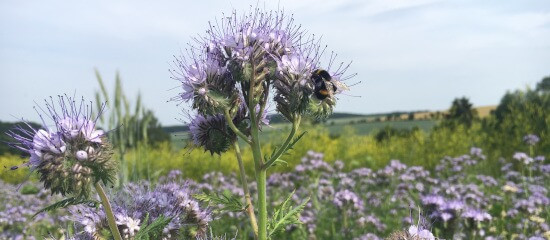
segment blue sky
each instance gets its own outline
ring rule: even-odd
[[[243,11],[258,3],[268,9],[284,8],[288,13],[293,13],[297,23],[317,35],[323,35],[324,42],[339,55],[340,61],[354,61],[349,71],[359,73],[351,82],[362,82],[351,89],[350,95],[361,97],[342,96],[336,108],[337,112],[369,113],[424,109],[437,110],[447,108],[455,97],[466,96],[477,106],[497,104],[501,96],[508,90],[523,89],[534,84],[550,73],[550,2],[546,0],[505,1],[395,0],[326,1],[298,0],[267,1],[263,3],[256,1],[95,1],[0,1],[0,121],[12,121],[22,117],[32,120],[38,119],[32,108],[35,102],[51,95],[75,92],[91,100],[98,87],[94,74],[94,68],[98,69],[109,86],[113,85],[116,70],[120,72],[126,92],[133,99],[141,91],[146,106],[152,109],[164,125],[180,124],[181,110],[175,103],[167,101],[178,93],[178,82],[171,79],[168,70],[174,55],[178,55],[192,37],[205,31],[208,21],[232,10]]]

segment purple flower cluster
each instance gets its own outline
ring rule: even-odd
[[[345,190],[339,191],[335,193],[334,197],[333,202],[338,208],[342,209],[347,210],[348,206],[350,211],[352,212],[357,211],[361,211],[364,209],[364,205],[362,200],[353,192],[346,189]]]
[[[172,100],[187,102],[197,111],[197,115],[191,118],[190,131],[195,145],[203,147],[208,151],[219,153],[226,151],[228,145],[235,141],[235,127],[248,136],[250,125],[268,124],[267,111],[270,102],[274,102],[276,110],[288,120],[293,122],[305,114],[321,117],[331,114],[336,101],[335,95],[349,89],[342,81],[352,76],[343,77],[348,66],[341,64],[334,66],[335,54],[329,58],[326,70],[322,70],[321,65],[322,56],[325,51],[321,48],[320,41],[309,35],[301,27],[294,24],[293,18],[280,11],[266,11],[256,8],[242,15],[235,13],[225,16],[211,24],[205,35],[197,37],[184,56],[175,59],[171,77],[180,82],[183,91]],[[275,92],[274,97],[270,98],[271,88]]]
[[[142,182],[137,184],[131,183],[126,186],[120,191],[112,195],[111,199],[116,222],[124,239],[132,239],[135,235],[145,224],[149,224],[160,217],[171,218],[171,220],[162,232],[162,239],[178,239],[182,237],[182,232],[186,230],[195,234],[189,237],[205,236],[211,219],[211,212],[207,209],[203,209],[195,199],[191,195],[193,192],[192,187],[197,183],[189,182],[166,182],[153,187],[147,182]],[[101,234],[101,231],[108,228],[105,214],[102,207],[98,209],[82,205],[71,207],[70,211],[74,221],[78,224],[79,233],[83,235],[94,236]],[[145,222],[147,216],[149,222]]]
[[[61,200],[56,196],[52,196],[48,190],[40,190],[38,184],[26,184],[20,189],[15,186],[0,181],[0,201],[2,204],[0,207],[0,239],[40,239],[35,237],[40,235],[40,229],[46,229],[54,224],[59,225],[65,225],[69,223],[68,219],[65,216],[65,211],[60,210],[55,215],[47,213],[40,213],[33,218],[32,216],[41,209],[56,201]],[[51,233],[56,235],[64,232],[60,229]]]
[[[29,154],[31,159],[25,164],[40,174],[40,181],[44,183],[45,188],[50,189],[52,193],[70,194],[88,197],[90,193],[90,184],[100,181],[107,183],[112,182],[115,176],[116,163],[111,160],[111,147],[106,141],[103,130],[97,129],[96,121],[98,117],[93,117],[92,106],[83,99],[79,103],[72,97],[59,95],[57,105],[52,98],[45,102],[45,108],[39,107],[43,125],[41,129],[35,129],[28,124],[22,126],[18,126],[7,134],[16,140],[11,145]],[[43,116],[48,117],[53,123],[53,127],[49,126]],[[97,116],[102,115],[100,110]]]
[[[532,146],[536,145],[540,140],[540,139],[537,135],[533,134],[529,134],[525,136],[524,137],[523,139],[526,144]]]

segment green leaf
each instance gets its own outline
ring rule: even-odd
[[[90,206],[97,207],[99,204],[99,202],[94,200],[84,199],[75,197],[71,197],[57,202],[42,209],[35,213],[32,217],[33,218],[39,214],[43,212],[52,211],[60,208],[64,208],[68,206],[82,204],[86,204]]]
[[[274,165],[280,165],[278,164],[288,166],[288,162],[279,158],[274,161]]]
[[[268,223],[268,231],[270,237],[279,232],[283,230],[286,226],[294,224],[301,224],[299,218],[301,213],[305,207],[310,198],[309,197],[304,200],[305,201],[294,208],[290,203],[290,201],[295,192],[294,190],[285,201],[275,209],[273,216]]]
[[[273,151],[270,157],[269,158],[265,157],[263,157],[267,160],[265,161],[270,164],[267,166],[272,166],[278,163],[285,164],[283,165],[287,165],[289,164],[285,161],[280,159],[280,157],[284,155],[288,155],[288,151],[293,149],[294,145],[308,132],[306,131],[305,131],[301,133],[301,134],[294,138],[282,152],[279,156],[274,156],[277,154],[277,150],[283,146],[276,146]],[[273,159],[276,157],[278,159]]]
[[[206,193],[193,195],[197,200],[206,202],[212,205],[223,205],[223,207],[217,211],[241,212],[245,210],[246,208],[239,199],[228,191],[225,191],[221,194],[217,193],[213,193],[207,194]]]
[[[149,214],[146,214],[146,216],[143,222],[144,225],[141,226],[135,237],[135,240],[143,240],[156,239],[160,239],[160,237],[164,228],[169,224],[172,219],[173,218],[168,218],[161,215],[151,223],[147,225],[145,225],[149,219]]]
[[[303,132],[299,135],[293,139],[293,140],[288,146],[284,153],[286,154],[287,151],[293,149],[294,145],[308,132],[306,131]]]

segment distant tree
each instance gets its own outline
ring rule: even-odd
[[[502,122],[506,116],[510,113],[510,106],[514,101],[515,103],[518,94],[515,94],[510,92],[506,92],[506,94],[502,97],[500,102],[496,109],[494,111],[494,115],[498,122]]]
[[[387,125],[382,129],[378,130],[374,135],[374,139],[375,138],[377,142],[381,142],[388,141],[393,137],[408,137],[415,132],[420,131],[420,129],[416,126],[410,129],[398,129],[388,125]]]
[[[468,127],[472,125],[473,121],[478,118],[478,113],[473,107],[473,105],[466,96],[461,98],[458,98],[454,100],[448,114],[445,118],[447,123],[455,123],[462,124]]]
[[[410,112],[408,115],[408,120],[412,120],[411,121],[415,119],[414,112]]]
[[[495,149],[501,149],[500,155],[509,155],[518,150],[518,146],[524,147],[523,136],[530,134],[538,135],[542,140],[536,146],[541,151],[540,155],[550,154],[550,143],[548,136],[550,136],[550,91],[546,90],[542,87],[538,87],[544,85],[539,83],[537,90],[525,89],[527,90],[517,90],[512,92],[508,92],[502,97],[500,102],[494,112],[487,120],[482,122],[482,127],[488,136],[494,136],[489,138],[486,144]],[[548,80],[543,80],[542,82],[548,82]]]
[[[545,76],[538,84],[537,82],[536,91],[550,91],[550,76]]]

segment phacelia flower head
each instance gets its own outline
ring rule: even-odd
[[[237,141],[237,136],[228,125],[227,120],[223,114],[207,115],[203,115],[199,113],[192,117],[189,126],[189,132],[194,145],[202,147],[206,151],[208,151],[212,154],[220,154],[228,150],[231,146],[233,142]],[[232,120],[233,124],[239,128],[242,132],[247,132],[250,116],[245,105],[242,103]],[[264,113],[260,115],[260,124],[267,125],[270,123],[267,114],[267,109],[264,109]]]
[[[514,159],[522,162],[526,165],[528,165],[533,162],[534,162],[534,159],[525,153],[521,152],[515,152],[513,156]]]
[[[333,203],[339,208],[346,208],[344,207],[349,206],[355,211],[362,211],[364,207],[364,204],[362,200],[353,192],[346,189],[338,192],[334,195],[334,198]]]
[[[433,234],[430,231],[419,226],[413,225],[411,225],[408,229],[408,233],[412,238],[413,239],[432,240],[436,239],[435,238]]]
[[[84,99],[77,101],[72,97],[64,96],[59,96],[56,104],[52,98],[45,101],[45,108],[39,107],[43,126],[39,129],[35,129],[29,124],[17,126],[6,134],[16,140],[10,145],[29,154],[30,158],[26,165],[40,174],[40,180],[46,188],[51,190],[52,194],[57,193],[64,195],[89,196],[91,184],[100,181],[111,184],[114,179],[116,164],[111,158],[112,152],[111,147],[106,138],[104,131],[97,128],[97,119],[103,109],[94,117],[91,103],[87,103]],[[51,124],[47,123],[46,119],[50,120]]]
[[[234,133],[230,130],[223,115],[219,114],[211,116],[205,116],[198,114],[190,121],[189,129],[194,145],[203,147],[206,151],[210,151],[212,155],[215,153],[219,154],[228,150],[231,145],[231,141],[236,141],[236,137]]]
[[[138,184],[131,183],[125,186],[122,190],[111,196],[113,209],[117,225],[122,234],[124,239],[133,239],[139,230],[161,217],[171,220],[164,228],[158,239],[188,239],[205,236],[211,220],[211,214],[209,210],[201,207],[198,201],[192,197],[193,192],[189,187],[187,182],[181,183],[170,182],[159,184],[152,189],[149,182],[142,182]],[[84,205],[77,205],[69,209],[76,224],[77,229],[91,236],[101,236],[102,232],[109,228],[103,208],[94,208]]]
[[[540,139],[537,135],[533,134],[529,134],[525,136],[524,137],[523,139],[525,143],[531,146],[533,146],[537,144],[540,140]]]
[[[321,62],[325,49],[315,37],[307,35],[305,30],[294,24],[294,19],[280,11],[266,11],[256,8],[249,12],[239,16],[234,12],[215,21],[216,24],[211,23],[205,35],[196,38],[194,42],[185,52],[185,56],[176,58],[172,72],[173,78],[180,82],[183,90],[174,100],[192,102],[192,107],[204,116],[214,116],[218,114],[225,114],[226,110],[237,109],[244,101],[245,107],[259,115],[255,109],[259,104],[262,110],[269,100],[271,89],[275,90],[273,100],[276,104],[276,108],[287,120],[292,121],[305,114],[321,117],[327,116],[331,113],[336,101],[335,95],[349,89],[342,81],[352,76],[343,76],[349,65],[342,64],[332,67],[336,54],[332,54],[326,66],[322,66]]]

